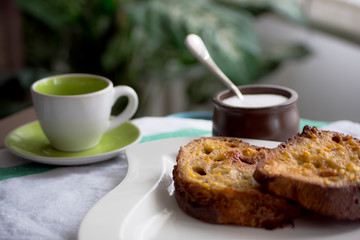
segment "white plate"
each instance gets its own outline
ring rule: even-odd
[[[202,222],[187,215],[179,208],[173,195],[172,172],[178,150],[194,138],[185,137],[160,140],[137,145],[127,150],[128,166],[128,173],[122,183],[109,193],[94,206],[83,219],[79,231],[79,240],[115,239],[132,240],[172,240],[195,239],[199,240],[232,239],[323,239],[341,239],[345,240],[360,239],[360,227],[359,222],[340,222],[323,217],[313,216],[297,219],[294,228],[290,226],[282,229],[268,230],[257,228],[211,224]],[[252,144],[271,148],[278,146],[278,142],[254,140],[245,140]]]

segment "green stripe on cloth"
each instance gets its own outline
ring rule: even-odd
[[[300,131],[302,131],[303,127],[307,125],[311,126],[310,127],[314,126],[318,128],[320,128],[330,124],[331,122],[316,121],[305,119],[301,118],[303,119],[300,119]]]
[[[5,168],[0,168],[0,181],[3,180],[12,178],[25,176],[33,174],[37,174],[49,171],[57,168],[61,166],[56,166],[37,163],[28,163],[24,164]],[[185,129],[176,131],[157,134],[146,136],[144,136],[140,142],[145,142],[157,140],[166,138],[177,137],[186,137],[201,136],[212,133],[208,131],[203,130],[190,128],[191,129]]]
[[[0,181],[3,180],[11,178],[24,176],[32,174],[36,174],[46,172],[53,169],[57,168],[57,166],[52,166],[43,164],[35,163],[26,163],[28,164],[23,164],[21,165],[4,168],[0,168]]]
[[[211,134],[211,131],[202,130],[198,129],[188,128],[190,129],[184,129],[172,132],[168,132],[156,134],[155,135],[145,136],[142,138],[141,143],[144,142],[152,141],[166,138],[177,137],[190,137],[203,136],[209,134]]]

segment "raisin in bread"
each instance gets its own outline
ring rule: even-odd
[[[338,133],[329,131],[319,130],[315,127],[305,126],[302,133],[300,133],[278,147],[270,151],[258,165],[254,175],[255,179],[268,190],[276,194],[293,200],[299,203],[304,207],[315,212],[325,215],[334,217],[340,220],[353,220],[360,219],[360,141],[352,137]]]
[[[253,146],[238,139],[224,138],[201,138],[190,142],[189,144],[181,148],[177,156],[177,165],[175,165],[173,172],[173,176],[175,188],[175,196],[179,206],[189,215],[206,222],[241,225],[245,226],[260,227],[271,229],[284,226],[289,223],[300,214],[301,208],[296,204],[284,198],[268,193],[261,191],[260,186],[253,178],[253,174],[260,158],[267,154],[268,149]]]

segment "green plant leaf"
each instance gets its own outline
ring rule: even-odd
[[[83,9],[87,2],[86,0],[50,0],[46,1],[40,0],[16,0],[16,2],[22,11],[34,17],[39,20],[44,24],[54,30],[59,30],[64,27],[72,21],[82,14]]]
[[[264,13],[275,13],[300,24],[306,23],[300,5],[294,0],[138,0],[125,0],[119,1],[107,0],[15,0],[24,14],[25,52],[27,66],[35,69],[44,68],[49,72],[84,72],[100,74],[108,77],[118,84],[128,84],[137,90],[145,109],[150,102],[149,96],[158,94],[142,90],[155,83],[165,86],[181,79],[187,86],[187,94],[192,104],[210,101],[212,94],[226,87],[217,81],[214,76],[192,56],[184,44],[185,37],[190,33],[198,34],[204,41],[216,63],[235,84],[240,85],[254,82],[260,77],[269,73],[278,67],[281,63],[290,59],[306,56],[303,46],[295,44],[279,44],[279,46],[268,46],[259,41],[255,25],[256,17]],[[26,86],[29,82],[26,77],[21,76],[20,86]]]
[[[299,1],[293,0],[213,0],[220,4],[228,6],[238,10],[238,9],[243,11],[246,10],[254,14],[255,15],[259,15],[263,13],[273,12],[285,18],[300,24],[305,24],[307,19],[304,13],[301,5]]]
[[[173,73],[172,68],[163,68],[169,63],[184,60],[182,64],[190,62],[195,63],[194,58],[190,56],[184,45],[184,40],[187,34],[196,33],[202,37],[215,61],[236,84],[252,82],[256,73],[260,51],[252,16],[244,11],[234,11],[211,1],[201,0],[184,0],[180,1],[174,0],[153,0],[151,1],[124,1],[123,10],[127,17],[128,28],[112,40],[103,56],[102,62],[107,69],[112,69],[126,61],[132,72],[142,72],[150,77],[167,79]],[[113,56],[115,51],[118,56]]]

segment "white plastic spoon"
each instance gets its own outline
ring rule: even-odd
[[[242,100],[244,98],[240,91],[235,85],[220,69],[215,63],[211,57],[204,43],[200,37],[198,35],[194,34],[190,34],[186,37],[185,42],[185,44],[191,53],[202,63],[212,72],[224,83],[231,89],[232,89],[238,98]]]

